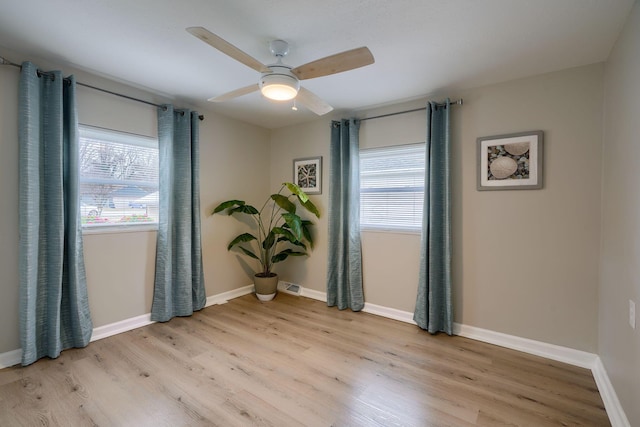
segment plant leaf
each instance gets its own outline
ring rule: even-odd
[[[313,249],[313,238],[310,230],[308,227],[314,224],[309,221],[303,221],[302,226],[302,232],[304,237],[308,242],[311,248]]]
[[[290,213],[295,213],[296,209],[296,206],[286,197],[280,194],[272,194],[271,197],[279,207]]]
[[[297,196],[301,203],[304,203],[309,200],[308,196],[300,187],[295,184],[288,182],[286,182],[282,184],[286,186],[288,186],[287,187],[291,193],[295,194]]]
[[[216,207],[214,209],[212,213],[213,214],[215,214],[227,209],[236,205],[240,205],[240,206],[245,204],[245,202],[240,200],[230,200],[221,203]]]
[[[238,246],[239,250],[240,249],[247,255],[258,260],[260,260],[258,256],[257,256],[252,252],[248,250],[241,246]]]
[[[285,241],[292,244],[303,248],[304,248],[306,251],[307,247],[302,241],[293,241],[283,237],[281,237],[277,240],[280,241]]]
[[[259,214],[259,211],[254,207],[250,205],[243,204],[230,209],[229,208],[228,214],[231,215],[237,212],[251,215],[255,215]]]
[[[302,220],[298,215],[290,213],[283,213],[282,216],[289,227],[291,231],[296,240],[301,240],[303,235],[302,234]]]
[[[276,241],[276,235],[273,230],[272,230],[262,242],[262,246],[264,250],[268,250],[273,246]]]
[[[307,240],[312,249],[314,244],[313,239],[309,226],[314,225],[312,221],[306,220],[301,220],[301,227],[302,235],[300,239],[296,239],[292,234],[291,239],[287,240],[295,244],[296,244],[302,240],[302,237]],[[290,225],[286,223],[281,227],[286,230],[290,229]]]
[[[295,236],[290,232],[288,228],[289,228],[287,224],[284,224],[283,227],[274,227],[272,230],[276,235],[285,236],[278,240],[296,241]]]
[[[272,262],[275,263],[280,262],[284,260],[289,256],[304,256],[308,254],[305,252],[295,251],[291,249],[286,249],[275,255],[272,258]]]
[[[229,250],[234,246],[240,243],[247,242],[258,239],[253,235],[249,233],[244,233],[239,235],[230,242],[227,249]]]
[[[308,211],[315,215],[318,218],[320,218],[320,214],[319,211],[316,206],[312,203],[310,199],[309,199],[305,202],[301,201],[301,205]]]

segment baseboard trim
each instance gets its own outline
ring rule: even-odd
[[[151,313],[142,315],[98,327],[93,329],[91,340],[91,342],[106,338],[115,335],[155,323],[155,322],[151,320]]]
[[[227,303],[229,300],[243,296],[252,293],[254,290],[254,285],[252,284],[246,286],[228,291],[208,297],[206,303],[205,307],[213,305],[218,305]]]
[[[454,323],[454,334],[468,338],[539,356],[580,367],[588,369],[592,369],[597,358],[596,354],[586,352],[565,347],[497,332],[476,327]]]
[[[413,319],[413,313],[408,312],[387,307],[369,303],[365,303],[362,311],[379,316],[396,320],[416,325]],[[327,301],[327,297],[326,292],[317,291],[308,288],[302,287],[300,296],[306,297],[320,301],[325,302]]]
[[[301,292],[300,296],[305,297],[306,297],[324,302],[328,301],[327,300],[326,292],[322,292],[311,289],[305,287],[301,287]]]
[[[19,364],[21,361],[22,352],[21,349],[17,349],[3,353],[0,353],[0,369],[7,368]]]
[[[600,357],[597,357],[592,370],[593,376],[606,409],[607,414],[612,425],[612,427],[631,427],[630,423],[624,411]]]
[[[369,303],[365,303],[364,307],[362,311],[372,314],[391,319],[400,321],[411,324],[416,325],[416,323],[413,319],[413,313]]]

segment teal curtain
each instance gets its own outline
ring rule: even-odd
[[[89,308],[84,261],[79,199],[79,145],[74,76],[64,79],[60,71],[40,72],[34,64],[26,62],[22,64],[19,92],[19,274],[20,336],[22,351],[22,365],[28,365],[43,357],[57,358],[63,349],[85,346],[89,343],[93,329]]]
[[[427,127],[425,177],[425,188],[418,292],[414,319],[419,326],[433,334],[441,331],[451,335],[453,331],[453,318],[451,296],[451,202],[450,173],[450,127],[449,114],[451,106],[449,99],[443,104],[430,102],[427,107]]]
[[[151,320],[165,322],[176,316],[187,316],[205,307],[206,299],[202,261],[199,189],[199,113],[186,110],[176,110],[169,104],[158,109],[159,167],[160,171],[159,194],[159,226],[157,236],[156,267],[151,315]]]
[[[332,122],[331,129],[328,241],[327,305],[343,309],[349,308],[359,312],[364,306],[360,228],[359,129],[360,121],[352,119]]]

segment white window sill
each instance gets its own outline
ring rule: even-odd
[[[153,223],[151,224],[120,225],[99,226],[89,227],[83,227],[82,231],[83,235],[106,234],[117,234],[121,233],[142,232],[157,232],[158,228],[158,223]]]
[[[383,233],[400,234],[416,235],[419,236],[421,235],[421,230],[411,229],[401,229],[383,228],[379,228],[361,227],[361,232]]]

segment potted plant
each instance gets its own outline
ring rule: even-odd
[[[270,195],[260,210],[240,200],[229,200],[221,203],[213,209],[213,214],[225,212],[229,215],[239,214],[249,216],[253,221],[255,233],[243,233],[234,238],[228,245],[228,250],[236,248],[246,255],[259,261],[261,270],[255,274],[255,288],[257,297],[262,301],[268,301],[274,298],[277,290],[278,278],[277,274],[272,271],[273,265],[286,259],[290,256],[303,256],[308,255],[306,247],[313,248],[313,241],[310,229],[313,223],[300,217],[296,212],[298,205],[319,218],[319,212],[306,193],[295,184],[287,182],[283,184],[278,192]],[[282,193],[288,190],[288,196]]]

